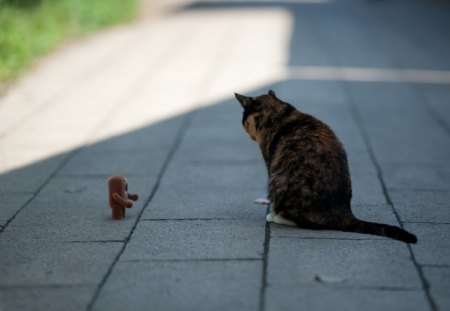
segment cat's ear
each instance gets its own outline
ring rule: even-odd
[[[268,95],[273,96],[271,97],[276,98],[276,95],[274,91],[273,90],[269,90],[268,93]]]
[[[244,109],[247,108],[248,108],[254,104],[254,100],[253,98],[238,94],[239,93],[235,93],[235,96],[236,98],[240,103]]]

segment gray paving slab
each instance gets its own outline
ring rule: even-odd
[[[402,163],[413,166],[418,165],[446,165],[446,160],[450,155],[450,151],[444,147],[448,138],[442,132],[439,136],[436,132],[430,130],[428,133],[423,133],[419,135],[407,128],[403,137],[400,135],[392,135],[392,131],[399,131],[394,127],[391,132],[377,133],[371,132],[376,150],[377,157],[381,163],[393,164]],[[410,125],[415,128],[415,125]]]
[[[411,260],[409,251],[404,243],[396,241],[382,240],[349,240],[278,238],[272,238],[270,242],[270,250],[267,274],[267,281],[270,286],[286,286],[311,285],[316,283],[315,279],[317,275],[325,279],[331,279],[341,286],[356,287],[375,287],[408,288],[421,289],[421,282],[415,266]]]
[[[286,80],[277,85],[276,91],[284,95],[282,99],[295,105],[300,109],[306,104],[316,105],[325,103],[328,104],[337,104],[346,102],[346,97],[344,92],[337,81],[322,81],[319,83],[315,81],[301,80]]]
[[[387,203],[383,191],[379,178],[376,174],[370,173],[366,173],[363,171],[355,170],[351,170],[352,188],[352,204],[360,205],[369,204],[383,204]]]
[[[412,190],[416,189],[421,190],[448,190],[450,186],[450,167],[447,165],[411,165],[400,163],[386,165],[383,169],[383,174],[386,185],[389,189],[406,189]]]
[[[261,277],[261,269],[262,263],[258,261],[192,261],[188,262],[120,262],[114,270],[109,281],[100,294],[99,298],[92,310],[146,310],[150,309],[155,310],[257,310],[258,306]]]
[[[360,289],[337,288],[325,285],[323,286],[312,286],[306,287],[294,286],[290,287],[276,286],[270,286],[267,288],[266,303],[266,310],[299,310],[299,308],[307,310],[327,310],[348,311],[371,310],[375,311],[382,310],[415,310],[419,311],[426,310],[430,310],[427,300],[423,292],[419,290],[382,290]]]
[[[220,163],[247,162],[257,162],[261,161],[261,157],[259,149],[255,143],[252,143],[241,124],[242,112],[237,103],[225,103],[203,109],[197,112],[179,148],[179,152],[175,156],[173,162],[183,164],[181,165],[196,163]]]
[[[438,308],[445,310],[450,304],[450,298],[448,294],[450,291],[450,266],[444,267],[422,267],[426,279],[430,286],[431,295]]]
[[[69,161],[59,173],[59,175],[66,176],[87,176],[92,175],[96,176],[101,175],[105,176],[118,175],[138,175],[157,176],[161,169],[162,165],[168,154],[169,148],[157,148],[144,152],[134,152],[129,150],[117,152],[100,152],[82,151]]]
[[[155,149],[167,149],[172,146],[173,142],[170,138],[174,137],[178,131],[183,121],[184,117],[185,116],[175,117],[157,122],[145,127],[139,128],[133,131],[119,134],[110,138],[92,142],[83,149],[88,153],[103,153],[106,155],[109,153],[114,154],[115,151],[120,154],[125,152],[131,155],[135,153],[139,153],[151,151]],[[107,127],[99,130],[99,133],[106,132],[110,129]]]
[[[440,265],[450,265],[450,241],[448,238],[450,230],[450,224],[439,224],[417,223],[405,223],[405,229],[415,233],[420,242],[412,246],[412,249],[419,264]]]
[[[450,105],[448,105],[448,99],[450,96],[450,88],[446,85],[438,85],[428,84],[426,85],[421,85],[420,88],[421,93],[425,96],[426,101],[431,107],[439,116],[439,117],[443,119],[448,129],[450,126]]]
[[[363,240],[382,239],[388,242],[387,238],[370,235],[347,232],[324,230],[309,230],[271,224],[271,237],[280,238],[314,239],[348,239]],[[355,216],[363,220],[384,223],[398,226],[398,222],[390,205],[385,204],[383,205],[353,205],[352,209]]]
[[[61,310],[76,311],[85,309],[95,290],[95,286],[81,286],[59,287],[53,287],[29,287],[21,288],[13,287],[0,289],[0,310],[7,310],[42,311],[57,311]]]
[[[30,200],[33,195],[31,194],[11,193],[9,194],[0,194],[0,200],[1,204],[0,211],[0,226],[5,225],[7,221],[13,217],[16,212]]]
[[[415,222],[450,223],[450,211],[448,207],[448,203],[450,200],[450,191],[438,191],[434,190],[430,191],[418,190],[399,190],[393,189],[389,191],[389,195],[400,217],[404,221]]]
[[[124,240],[129,234],[139,212],[143,207],[144,203],[149,196],[157,179],[150,177],[129,177],[129,192],[135,192],[141,195],[141,199],[135,203],[131,209],[127,209],[125,219],[113,221],[108,203],[107,178],[76,178],[53,178],[33,201],[17,215],[15,219],[6,229],[2,235],[12,239],[14,238],[23,241],[37,240],[48,241],[83,241]]]
[[[254,163],[237,163],[209,165],[179,165],[175,162],[168,168],[163,178],[164,185],[177,184],[189,185],[194,191],[203,187],[212,187],[221,188],[225,190],[230,189],[241,189],[244,191],[247,189],[259,189],[265,186],[267,182],[267,176],[263,162],[261,160]]]
[[[193,187],[189,184],[169,184],[163,183],[142,215],[142,219],[161,219],[206,218],[243,218],[260,219],[264,222],[265,212],[266,208],[254,203],[254,199],[267,196],[265,187],[257,187],[243,191],[238,191],[236,187],[230,187],[224,188],[208,185],[201,187]],[[199,195],[193,196],[194,191]]]
[[[353,100],[361,115],[366,129],[368,133],[376,155],[379,162],[386,163],[428,164],[445,164],[450,154],[450,148],[447,148],[448,134],[427,111],[414,95],[413,88],[398,91],[398,86],[392,94],[383,94],[382,90],[391,88],[391,86],[375,87],[379,84],[370,84],[366,87],[362,84],[349,84]],[[402,115],[402,123],[398,122],[398,115]],[[369,96],[367,92],[374,92],[373,96]],[[410,95],[402,94],[409,91]]]
[[[60,243],[29,241],[22,241],[15,239],[8,239],[2,235],[0,242],[0,249],[2,249],[2,255],[0,258],[0,273],[2,276],[0,283],[0,287],[44,285],[98,285],[122,247],[123,243]]]
[[[256,259],[261,258],[263,251],[265,224],[261,221],[241,219],[234,220],[193,220],[141,221],[138,225],[120,260],[175,260],[198,259],[224,259],[247,258]]]
[[[23,167],[4,173],[0,175],[0,193],[6,193],[25,192],[34,193],[41,187],[50,176],[63,162],[67,155],[68,154],[63,154],[40,161],[31,165]]]

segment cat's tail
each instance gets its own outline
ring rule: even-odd
[[[378,223],[364,221],[354,218],[346,226],[338,229],[344,231],[353,232],[376,235],[381,236],[385,236],[393,239],[402,241],[408,243],[417,243],[417,237],[407,231],[396,226]]]

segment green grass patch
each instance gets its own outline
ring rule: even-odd
[[[5,81],[16,77],[31,64],[34,59],[48,52],[66,39],[88,34],[98,29],[129,20],[137,15],[139,0],[0,0],[0,80]]]

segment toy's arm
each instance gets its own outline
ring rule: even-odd
[[[132,207],[132,202],[125,200],[116,192],[115,191],[112,195],[113,199],[120,204],[125,207],[130,208]]]
[[[139,198],[138,194],[128,194],[128,198],[134,201],[137,201]]]

